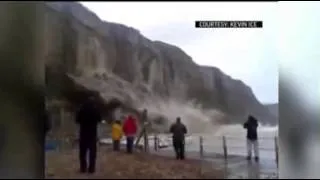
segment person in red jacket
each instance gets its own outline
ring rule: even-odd
[[[126,137],[126,145],[127,151],[128,153],[132,153],[133,151],[134,140],[136,135],[137,129],[136,119],[130,115],[125,119],[125,120],[123,124],[123,131]]]

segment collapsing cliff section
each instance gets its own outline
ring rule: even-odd
[[[250,88],[239,82],[230,78],[221,72],[208,76],[208,71],[214,73],[218,69],[198,66],[193,60],[179,48],[159,41],[151,41],[140,34],[138,30],[120,24],[104,22],[99,19],[96,15],[77,3],[56,3],[47,3],[48,9],[46,15],[47,67],[48,85],[56,96],[62,95],[65,87],[61,74],[67,74],[75,81],[92,90],[99,91],[105,99],[116,98],[138,108],[148,105],[153,101],[175,101],[183,103],[192,100],[193,104],[201,104],[200,109],[219,109],[229,114],[242,116],[249,112],[264,112],[259,103],[252,94]],[[252,105],[258,105],[255,109]],[[207,83],[216,85],[211,86]]]

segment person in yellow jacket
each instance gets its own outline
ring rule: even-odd
[[[120,141],[123,135],[123,133],[121,123],[119,120],[116,120],[112,125],[112,133],[113,149],[115,151],[119,151],[120,149]]]

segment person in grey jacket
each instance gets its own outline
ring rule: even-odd
[[[181,160],[185,159],[185,134],[187,133],[187,129],[185,125],[181,122],[181,118],[177,116],[176,123],[172,124],[170,128],[170,133],[174,134],[173,135],[173,144],[176,155],[176,159],[180,159]]]

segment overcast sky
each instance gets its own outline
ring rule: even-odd
[[[279,58],[277,52],[277,28],[278,12],[277,3],[241,3],[229,2],[227,3],[217,2],[115,2],[83,2],[81,3],[94,12],[102,19],[107,21],[121,23],[139,29],[143,35],[152,40],[158,40],[179,46],[199,64],[219,67],[222,71],[236,79],[240,79],[252,88],[258,100],[264,103],[273,103],[278,102],[278,66]],[[262,20],[265,26],[261,29],[198,29],[194,27],[194,20]]]

